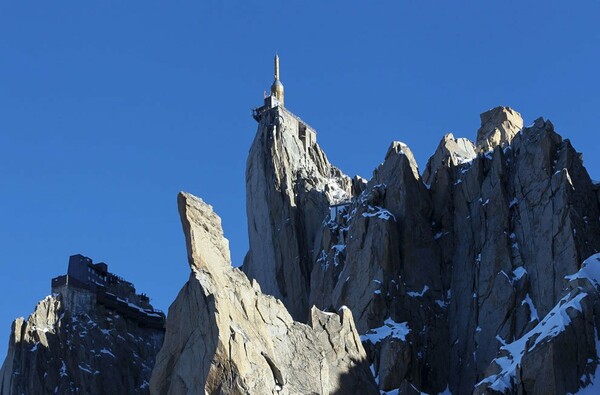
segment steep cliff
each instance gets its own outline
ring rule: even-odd
[[[504,345],[516,341],[526,334],[570,294],[564,287],[564,277],[579,270],[583,260],[600,250],[600,209],[597,196],[598,188],[590,179],[577,152],[555,132],[552,123],[540,119],[525,129],[519,113],[507,107],[499,107],[483,113],[476,143],[446,135],[421,176],[410,150],[403,143],[393,143],[369,182],[349,191],[352,198],[327,210],[303,211],[306,201],[294,199],[295,210],[305,213],[303,223],[321,223],[314,233],[314,244],[297,244],[294,256],[312,256],[312,261],[302,267],[312,268],[307,287],[308,304],[333,311],[345,304],[352,310],[381,390],[416,389],[430,393],[438,393],[448,389],[455,393],[469,393],[494,372],[490,366]],[[253,202],[272,193],[271,181],[262,184],[257,179],[296,179],[295,185],[305,185],[294,177],[298,170],[272,158],[273,151],[257,151],[252,149],[248,164],[264,161],[273,166],[257,173],[247,180],[248,201]],[[281,279],[276,267],[296,267],[295,260],[281,257],[276,266],[256,260],[252,270]],[[249,257],[257,250],[271,248],[271,238],[251,238]],[[278,153],[288,150],[285,129],[272,131],[279,139]],[[265,199],[262,214],[276,216],[278,221],[286,222],[279,209],[269,212],[271,200]],[[556,366],[572,377],[573,366],[557,361]],[[568,335],[557,337],[575,345],[578,340]],[[291,240],[295,243],[304,232],[295,232]],[[506,387],[516,391],[516,381]],[[249,219],[253,205],[248,205]],[[259,135],[265,131],[259,124]]]
[[[249,278],[257,280],[265,292],[282,300],[295,319],[306,321],[309,308],[310,277],[314,260],[314,247],[315,239],[330,205],[349,200],[352,195],[352,180],[330,164],[325,155],[316,142],[314,130],[283,107],[274,107],[263,113],[259,123],[257,133],[249,153],[246,170],[248,231],[250,248],[243,265],[243,270]],[[360,181],[354,182],[359,187]]]
[[[196,394],[200,393],[243,394],[342,394],[352,393],[373,394],[379,393],[366,362],[366,355],[354,325],[352,314],[347,308],[340,309],[339,314],[325,313],[312,308],[307,325],[294,321],[282,303],[273,297],[262,294],[257,282],[248,280],[243,273],[231,265],[227,240],[223,236],[220,219],[207,204],[192,195],[181,193],[178,199],[179,209],[186,240],[189,262],[192,272],[188,281],[169,310],[165,343],[158,356],[151,382],[151,394]]]
[[[323,227],[322,251],[312,274],[311,302],[322,308],[334,309],[341,305],[347,305],[356,316],[358,331],[364,334],[370,329],[385,328],[387,323],[406,323],[409,330],[404,344],[398,339],[379,339],[369,342],[374,353],[386,360],[384,369],[378,369],[381,389],[389,390],[399,387],[405,378],[414,383],[428,383],[419,389],[440,392],[446,387],[448,364],[440,356],[448,353],[448,331],[446,323],[445,299],[448,287],[439,249],[430,222],[432,206],[426,186],[422,182],[412,154],[406,145],[395,142],[390,147],[383,163],[377,168],[363,193]],[[383,364],[379,361],[374,361],[376,368]]]
[[[249,155],[246,172],[249,249],[242,271],[231,267],[228,241],[224,238],[219,217],[200,199],[182,192],[177,199],[192,273],[170,309],[163,343],[163,330],[150,329],[102,304],[91,303],[89,294],[62,292],[43,299],[28,320],[15,320],[8,355],[0,373],[0,394],[40,393],[267,394],[374,394],[378,393],[535,394],[594,392],[600,385],[600,185],[590,179],[580,154],[556,132],[551,122],[540,118],[526,128],[518,112],[502,106],[483,113],[476,143],[446,134],[421,174],[408,146],[394,141],[369,181],[348,177],[327,161],[310,127],[282,106],[261,107],[258,130]]]
[[[161,347],[164,334],[162,330],[141,327],[138,323],[126,318],[112,310],[97,306],[86,311],[74,311],[69,308],[70,303],[61,294],[53,294],[40,302],[27,320],[20,318],[13,323],[8,353],[0,372],[0,395],[21,394],[149,394],[149,383],[155,357]]]
[[[568,142],[556,134],[550,121],[540,119],[514,136],[510,145],[502,144],[470,161],[459,165],[439,168],[431,181],[432,196],[442,196],[446,212],[434,218],[445,254],[444,260],[452,266],[451,293],[448,318],[452,348],[450,382],[452,388],[467,392],[483,375],[502,344],[519,338],[554,307],[564,295],[562,278],[577,271],[584,259],[600,250],[599,206],[593,197],[592,184],[579,155]]]
[[[598,369],[600,365],[600,339],[598,335],[600,327],[600,254],[596,254],[585,261],[578,272],[564,278],[566,285],[563,296],[550,312],[519,338],[503,343],[498,353],[486,371],[485,378],[476,384],[475,394],[495,393],[542,394],[553,394],[574,393],[584,386],[583,394],[594,394],[600,391]]]

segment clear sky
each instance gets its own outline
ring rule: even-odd
[[[240,265],[247,248],[244,177],[246,156],[257,127],[249,109],[260,104],[272,81],[272,59],[276,50],[281,57],[281,77],[286,89],[286,106],[318,130],[318,141],[332,162],[349,175],[359,174],[367,178],[383,159],[390,142],[398,139],[410,145],[422,170],[445,132],[475,139],[480,113],[498,105],[508,105],[521,112],[527,125],[540,116],[553,120],[555,127],[581,151],[592,177],[600,180],[600,145],[598,141],[598,117],[600,105],[600,1],[526,1],[381,1],[369,2],[335,1],[318,2],[214,1],[97,1],[29,2],[7,1],[0,3],[0,285],[0,359],[5,354],[12,319],[30,314],[37,301],[50,293],[50,279],[65,272],[69,254],[80,253],[109,264],[110,270],[135,283],[139,291],[148,292],[156,306],[166,311],[189,274],[175,194],[182,189],[200,196],[215,207],[230,241],[234,263]]]

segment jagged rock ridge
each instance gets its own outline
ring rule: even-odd
[[[185,235],[189,262],[192,272],[188,281],[169,310],[165,343],[158,356],[151,381],[151,394],[189,394],[208,393],[237,394],[327,394],[353,393],[374,394],[378,392],[366,362],[366,355],[359,338],[349,309],[343,307],[338,314],[322,312],[315,308],[311,309],[308,325],[294,321],[282,303],[273,297],[262,294],[258,283],[249,281],[241,271],[231,266],[227,240],[223,236],[220,218],[200,199],[182,192],[177,200]]]
[[[490,366],[504,344],[513,342],[527,333],[567,295],[563,281],[565,276],[576,272],[584,259],[600,250],[600,210],[597,196],[598,188],[591,181],[577,152],[555,132],[551,122],[540,119],[525,129],[520,114],[507,107],[499,107],[483,114],[476,145],[464,139],[445,136],[421,177],[408,147],[400,143],[392,144],[384,161],[367,185],[352,190],[352,200],[343,205],[312,212],[317,218],[304,218],[304,222],[323,224],[314,233],[314,244],[299,243],[307,238],[302,229],[286,234],[285,244],[305,246],[297,255],[312,256],[313,261],[303,265],[303,272],[311,267],[308,302],[326,310],[346,305],[353,311],[358,329],[362,333],[382,390],[415,388],[430,393],[438,393],[448,388],[456,393],[469,393],[490,375]],[[293,177],[298,170],[273,157],[270,150],[251,150],[248,170],[255,180],[247,183],[248,203],[273,194],[274,199],[264,199],[265,207],[278,198],[269,182],[261,186],[257,178],[268,180],[286,178],[295,182],[287,190],[296,191],[306,184],[303,179]],[[292,273],[297,260],[254,261],[252,270],[276,277],[280,266]],[[287,151],[285,135],[261,122],[256,138],[273,133],[279,143],[277,152]],[[260,215],[270,215],[270,232],[288,219],[280,210],[263,209]],[[314,173],[311,182],[313,195],[323,195],[326,178]],[[251,238],[249,256],[256,250],[271,248],[270,239]],[[574,368],[556,359],[554,367],[572,372]],[[255,173],[251,163],[264,162],[263,173]],[[295,199],[294,210],[303,213],[304,201]],[[513,381],[507,388],[524,391]],[[253,222],[249,222],[249,233],[257,232]],[[401,327],[403,336],[393,336]],[[248,204],[249,218],[254,205]]]
[[[280,105],[267,110],[260,116],[258,132],[251,147],[246,167],[247,209],[250,248],[243,265],[243,270],[249,277],[258,281],[265,292],[281,299],[295,319],[306,321],[309,308],[310,277],[314,260],[314,247],[315,239],[330,205],[349,200],[354,189],[360,189],[362,182],[358,179],[353,181],[331,165],[316,142],[314,130],[308,125]]]
[[[455,370],[451,377],[451,386],[465,391],[484,376],[488,365],[502,344],[519,338],[539,319],[548,313],[563,296],[563,277],[577,271],[583,260],[600,249],[600,222],[591,220],[599,215],[598,203],[592,200],[590,179],[578,155],[567,140],[563,141],[549,121],[540,119],[514,137],[510,146],[503,149],[500,145],[469,163],[451,170],[450,178],[432,182],[432,193],[446,196],[452,219],[451,225],[440,218],[433,218],[454,247],[448,250],[444,260],[452,264],[452,298],[449,308],[449,322],[453,347],[450,361]]]
[[[155,357],[162,344],[164,333],[162,329],[143,327],[113,310],[99,305],[83,310],[74,311],[69,308],[74,303],[62,294],[53,294],[40,301],[28,319],[19,318],[13,323],[8,353],[0,372],[0,395],[57,393],[62,394],[149,394],[149,383]]]
[[[178,201],[191,270],[190,278],[170,308],[165,341],[148,385],[147,376],[162,337],[103,307],[79,312],[79,304],[56,295],[43,300],[29,319],[15,321],[9,354],[0,373],[1,393],[136,393],[175,394],[190,393],[317,394],[378,393],[377,389],[405,393],[571,393],[595,383],[599,359],[599,315],[600,247],[600,190],[586,172],[580,154],[554,131],[553,124],[540,118],[525,128],[518,112],[503,106],[484,113],[476,144],[447,134],[421,175],[409,147],[394,141],[370,181],[351,179],[329,163],[315,141],[314,130],[282,107],[275,106],[257,116],[260,125],[248,159],[247,178],[250,249],[242,271],[231,267],[228,245],[213,209],[192,195],[180,193]]]

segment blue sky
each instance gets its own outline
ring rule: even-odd
[[[157,307],[167,310],[189,273],[175,198],[179,189],[194,193],[213,205],[223,221],[235,264],[240,264],[247,248],[244,177],[246,156],[257,127],[249,110],[261,104],[263,93],[272,83],[272,57],[277,50],[281,57],[281,77],[286,89],[286,106],[318,130],[318,141],[332,162],[348,174],[369,177],[394,139],[409,144],[422,170],[445,132],[474,139],[481,112],[498,105],[509,105],[522,113],[527,125],[540,116],[551,119],[559,132],[573,141],[593,177],[600,180],[600,145],[597,138],[600,79],[600,28],[600,1],[569,2],[557,1],[369,2],[369,7],[349,1],[307,2],[210,1],[140,2],[106,1],[98,2],[65,1],[61,2],[4,2],[0,4],[0,264],[0,359],[5,354],[11,322],[15,317],[29,315],[37,301],[50,292],[50,278],[65,272],[69,254],[80,253],[109,264],[110,270],[135,283],[139,291],[148,292]]]

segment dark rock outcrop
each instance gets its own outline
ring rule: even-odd
[[[72,313],[62,295],[54,294],[38,303],[32,315],[26,320],[19,318],[13,323],[8,354],[0,372],[0,394],[42,394],[46,393],[73,394],[148,394],[150,377],[156,355],[161,347],[164,335],[162,330],[141,327],[135,322],[100,306],[86,312]]]
[[[420,383],[424,377],[427,384],[420,387],[423,391],[440,392],[447,386],[447,363],[438,357],[448,353],[448,332],[446,324],[444,299],[448,288],[444,281],[441,253],[429,222],[432,206],[427,189],[421,179],[413,155],[405,144],[394,142],[389,148],[384,163],[377,168],[363,193],[338,216],[324,226],[321,246],[322,252],[313,271],[311,287],[311,302],[322,308],[335,308],[342,305],[348,306],[355,313],[358,331],[365,334],[369,329],[386,327],[385,322],[408,323],[410,330],[406,342],[386,338],[374,343],[373,351],[378,356],[373,362],[379,369],[380,389],[393,390],[403,378]],[[404,366],[399,371],[393,366]],[[408,354],[410,363],[405,359]]]
[[[577,271],[582,261],[600,249],[600,223],[589,218],[599,218],[599,208],[593,197],[592,184],[579,156],[568,141],[556,134],[550,121],[539,120],[514,137],[510,146],[503,148],[499,145],[492,151],[454,169],[450,178],[443,176],[431,185],[432,195],[452,196],[447,201],[453,204],[447,210],[453,214],[452,226],[446,225],[440,231],[452,240],[452,249],[446,248],[445,260],[452,265],[452,297],[449,308],[450,339],[452,344],[451,363],[451,388],[466,392],[484,375],[487,367],[501,345],[519,337],[540,317],[548,313],[563,296],[563,277]],[[444,225],[448,221],[442,216],[433,220]]]
[[[600,382],[592,383],[597,376],[600,359],[600,339],[598,335],[600,327],[600,253],[585,261],[582,268],[576,274],[566,277],[565,294],[546,316],[527,332],[513,341],[502,345],[498,354],[486,371],[486,377],[477,384],[474,393],[479,394],[491,393],[548,394],[576,393],[581,387],[593,387],[596,391],[600,389]]]

